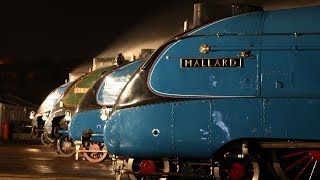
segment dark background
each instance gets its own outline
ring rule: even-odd
[[[142,48],[155,48],[166,40],[183,31],[183,20],[192,21],[193,11],[193,4],[199,2],[206,2],[230,5],[236,3],[242,3],[262,6],[265,10],[314,5],[320,5],[319,0],[202,0],[163,0],[141,1],[137,0],[129,1],[92,0],[84,1],[66,0],[62,1],[38,0],[1,0],[0,6],[0,93],[12,93],[33,103],[39,105],[50,92],[56,87],[63,84],[68,77],[68,73],[85,64],[91,64],[94,57],[113,57],[119,52],[129,53]]]
[[[1,42],[0,47],[0,55],[2,62],[19,63],[26,63],[31,64],[36,63],[40,63],[44,64],[51,63],[63,62],[66,66],[76,64],[82,61],[90,60],[119,38],[141,23],[151,18],[161,14],[167,9],[181,2],[184,7],[189,2],[189,14],[192,15],[192,1],[188,0],[177,0],[172,2],[163,0],[141,1],[119,1],[101,0],[79,1],[70,0],[64,1],[40,1],[30,0],[26,1],[10,0],[0,1]],[[161,22],[153,22],[158,24]],[[170,17],[173,19],[177,17]]]
[[[0,29],[0,89],[2,93],[12,93],[34,103],[39,105],[52,90],[65,82],[69,73],[79,66],[92,63],[92,59],[102,53],[105,49],[110,48],[117,41],[121,41],[126,44],[130,39],[125,37],[131,30],[140,26],[139,23],[150,21],[150,17],[155,17],[175,4],[183,1],[178,1],[169,4],[169,1],[154,0],[147,3],[143,1],[105,1],[101,0],[79,1],[68,0],[66,1],[50,1],[30,0],[26,1],[10,0],[0,1],[0,20],[1,24]],[[189,15],[192,15],[192,5],[193,1],[189,1],[190,7]],[[147,27],[144,31],[151,31]],[[138,36],[132,34],[128,36]],[[162,23],[154,21],[157,24]],[[113,53],[108,56],[114,56]]]

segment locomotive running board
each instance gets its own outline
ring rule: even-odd
[[[320,148],[320,142],[314,142],[296,141],[291,141],[287,140],[289,141],[275,142],[259,142],[258,145],[263,148]]]
[[[104,153],[108,153],[108,151],[106,150],[76,150],[76,152],[89,152],[100,153],[98,152],[102,153],[100,152]]]

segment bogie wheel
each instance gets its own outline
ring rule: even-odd
[[[259,170],[259,165],[256,159],[252,156],[246,156],[248,157],[238,158],[226,158],[219,162],[219,166],[214,168],[214,175],[216,179],[233,180],[258,180],[260,171]]]
[[[57,150],[60,154],[61,156],[66,157],[70,157],[75,154],[76,151],[74,142],[73,141],[68,135],[65,134],[60,137],[59,138],[57,142]]]
[[[48,137],[48,136],[46,132],[43,132],[41,135],[40,139],[42,144],[46,146],[53,146],[54,144],[54,142],[49,140]]]
[[[104,152],[86,152],[85,151],[84,156],[89,162],[93,162],[95,163],[103,161],[106,157],[108,153]],[[87,150],[92,150],[97,151],[102,150],[106,150],[105,145],[102,143],[91,143],[89,147],[88,146]]]
[[[169,161],[165,158],[157,160],[142,160],[130,158],[128,160],[127,166],[128,164],[128,170],[135,173],[136,174],[129,174],[129,178],[132,180],[151,179],[155,179],[164,180],[168,179],[165,177],[158,177],[155,175],[151,175],[154,174],[165,173],[169,173],[170,168]]]
[[[305,149],[300,148],[296,149],[278,149],[273,151],[273,155],[274,167],[278,175],[281,179],[300,180],[316,180],[320,179],[320,149]]]

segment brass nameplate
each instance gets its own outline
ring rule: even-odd
[[[75,88],[74,91],[74,93],[79,94],[84,94],[90,89],[88,88]]]
[[[202,67],[216,68],[227,67],[232,67],[230,68],[237,67],[241,67],[243,66],[241,58],[211,58],[207,59],[203,58],[184,58],[180,59],[180,66],[184,68],[187,67],[193,68]]]

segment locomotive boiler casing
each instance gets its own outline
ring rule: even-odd
[[[62,98],[64,94],[68,89],[74,82],[70,82],[62,85],[52,91],[41,104],[36,113],[34,118],[32,120],[32,124],[36,123],[39,118],[41,118],[41,120],[45,121],[44,123],[44,127],[42,127],[46,130],[51,127],[50,124],[48,128],[48,125],[47,120],[49,115],[58,101]]]
[[[166,157],[205,158],[212,157],[213,153],[229,143],[241,139],[263,139],[274,140],[278,139],[307,140],[320,140],[318,114],[320,107],[320,86],[318,82],[320,62],[320,24],[316,18],[320,16],[320,6],[257,12],[226,18],[200,27],[169,41],[158,49],[145,65],[130,80],[120,95],[110,117],[106,122],[104,128],[104,141],[109,152],[118,156],[149,158]]]
[[[101,113],[101,108],[104,107],[111,108],[116,100],[119,94],[132,75],[143,62],[143,60],[139,59],[128,64],[120,67],[116,69],[112,72],[107,74],[96,82],[94,86],[88,91],[84,98],[80,103],[76,113],[72,118],[69,124],[68,128],[70,137],[75,140],[80,140],[83,135],[84,131],[91,129],[93,134],[94,134],[91,138],[92,141],[97,142],[103,142],[103,134],[104,120],[100,119]]]

